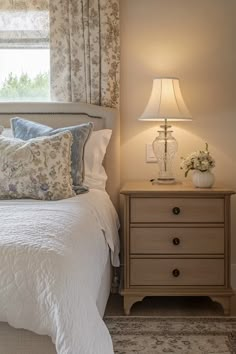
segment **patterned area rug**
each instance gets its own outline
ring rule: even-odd
[[[236,317],[231,317],[227,318],[223,317],[205,318],[189,318],[145,317],[106,316],[105,321],[113,340],[114,350],[116,354],[136,354],[140,353],[145,354],[221,354],[236,354]]]

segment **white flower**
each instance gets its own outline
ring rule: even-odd
[[[191,170],[209,171],[211,169],[216,166],[215,165],[215,161],[208,151],[208,145],[206,142],[206,150],[204,151],[199,151],[191,153],[186,159],[182,158],[182,161],[180,167],[181,169],[185,170],[185,176],[187,176],[188,172]]]

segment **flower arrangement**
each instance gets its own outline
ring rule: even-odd
[[[206,142],[206,147],[205,151],[199,151],[191,153],[190,155],[185,158],[182,158],[183,161],[181,163],[180,168],[184,170],[185,170],[185,177],[187,177],[189,171],[192,170],[198,170],[202,172],[205,172],[211,170],[214,166],[215,168],[215,161],[208,151],[208,145]]]

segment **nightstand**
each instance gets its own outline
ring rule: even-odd
[[[123,283],[121,293],[124,298],[124,312],[128,315],[132,306],[135,302],[140,301],[146,296],[208,296],[222,305],[226,315],[230,314],[230,298],[233,294],[230,283],[230,199],[234,191],[226,188],[219,188],[201,189],[183,184],[163,185],[153,185],[149,182],[138,181],[126,183],[121,190],[123,210],[123,220],[122,224],[123,234],[122,241],[123,255],[122,259],[123,267]]]

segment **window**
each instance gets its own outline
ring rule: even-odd
[[[43,1],[44,8],[34,8],[34,5],[20,10],[11,8],[2,8],[2,4],[0,11],[0,101],[50,101],[50,95],[49,79],[50,71],[50,60],[49,37],[49,15],[47,7]],[[31,1],[26,1],[28,6]]]

